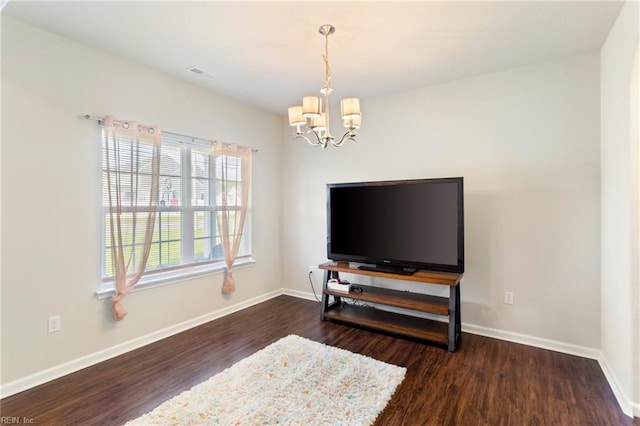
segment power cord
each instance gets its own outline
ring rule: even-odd
[[[372,306],[368,304],[354,299],[349,299],[347,294],[345,297],[345,303],[351,304],[357,306],[368,307]],[[317,302],[321,302],[317,295],[313,284],[312,277],[313,272],[309,270],[308,276],[311,288],[313,292],[315,298]],[[360,286],[353,286],[352,288],[354,292],[362,293],[364,289]],[[343,282],[347,284],[350,282],[344,280]]]
[[[346,304],[356,306],[368,308],[370,308],[373,306],[365,302],[359,301],[361,300],[345,298],[343,302]]]
[[[313,272],[311,271],[309,271],[309,276],[308,274],[310,285],[311,287],[315,298],[318,302],[322,302],[321,301],[318,297],[315,291],[314,284],[313,286],[312,276]]]

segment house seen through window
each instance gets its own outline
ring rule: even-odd
[[[236,217],[232,212],[240,210],[242,181],[242,162],[236,157],[228,155],[213,155],[206,146],[187,144],[163,137],[161,149],[158,196],[152,242],[146,266],[145,277],[168,271],[174,273],[182,269],[186,272],[197,266],[209,265],[213,268],[225,264],[221,239],[217,231],[216,216],[216,206],[221,204],[221,190],[222,166],[226,167],[227,191],[227,210],[232,210],[231,221]],[[149,205],[149,199],[131,200],[137,186],[149,186],[151,179],[151,148],[131,141],[120,140],[117,154],[112,154],[111,162],[119,161],[119,175],[124,183],[119,191],[124,205]],[[109,284],[114,274],[112,260],[109,215],[109,195],[106,168],[106,150],[103,145],[102,153],[104,242],[102,251],[103,267],[103,281]],[[142,257],[144,227],[137,223],[138,235],[124,233],[122,238],[125,251],[133,252],[133,262]],[[238,254],[238,259],[250,257],[250,211],[248,211],[241,245]],[[133,170],[131,157],[145,155],[144,149],[149,149],[148,161],[142,161],[138,172]],[[134,220],[133,213],[125,207],[121,216],[123,228]],[[136,265],[131,265],[129,270],[134,269]]]

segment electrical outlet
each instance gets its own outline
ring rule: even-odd
[[[504,304],[513,305],[513,292],[505,291],[504,294]]]
[[[61,317],[59,316],[48,317],[48,332],[51,333],[57,332],[61,330]]]
[[[313,273],[314,271],[314,267],[313,265],[309,265],[308,270],[309,273]]]

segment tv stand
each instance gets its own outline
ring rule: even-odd
[[[357,269],[363,270],[381,272],[404,275],[411,275],[417,272],[418,268],[411,268],[381,264],[371,265],[363,264],[365,265],[359,265]]]
[[[324,270],[324,277],[321,314],[321,320],[332,320],[417,339],[426,340],[446,345],[450,352],[455,352],[461,332],[460,295],[460,281],[463,274],[420,270],[412,275],[398,274],[360,268],[345,262],[327,262],[318,266]],[[382,278],[448,286],[450,290],[449,298],[358,284],[348,292],[330,290],[326,284],[330,278],[339,278],[339,272]],[[348,299],[405,309],[447,317],[447,321],[440,321],[368,307],[347,303],[344,299]],[[330,296],[334,301],[330,303]]]

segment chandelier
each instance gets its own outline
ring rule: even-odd
[[[302,100],[302,104],[288,108],[289,125],[297,128],[293,139],[304,139],[311,145],[326,148],[329,143],[337,147],[341,146],[345,141],[350,140],[354,141],[361,124],[362,116],[359,99],[354,97],[341,99],[341,115],[346,131],[337,142],[330,132],[330,117],[329,98],[332,91],[331,84],[331,70],[329,65],[328,48],[328,37],[335,32],[335,27],[331,25],[321,25],[318,32],[325,37],[325,52],[323,56],[325,67],[325,85],[319,92],[324,96],[305,96]],[[305,133],[312,135],[310,138]],[[304,132],[300,126],[304,126]],[[323,101],[324,97],[324,111],[323,108]]]

